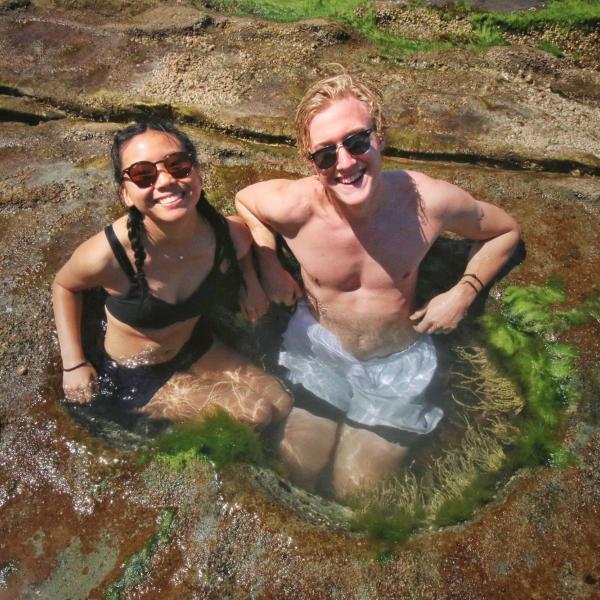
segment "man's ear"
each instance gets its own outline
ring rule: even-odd
[[[379,141],[379,148],[380,152],[383,152],[386,146],[385,139],[383,132],[376,132],[376,135]]]
[[[320,170],[316,167],[315,163],[306,156],[303,156],[303,161],[314,174],[318,176],[320,174]]]

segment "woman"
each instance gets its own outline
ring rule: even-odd
[[[111,155],[115,179],[128,213],[78,247],[56,276],[53,286],[53,305],[63,365],[63,387],[67,400],[78,403],[89,402],[97,392],[99,400],[116,401],[125,408],[155,417],[176,420],[193,419],[219,406],[236,418],[259,427],[285,417],[292,402],[277,381],[213,338],[203,316],[211,305],[239,292],[243,312],[254,321],[266,310],[268,302],[257,279],[252,262],[251,237],[245,225],[233,218],[224,218],[206,201],[193,143],[183,132],[167,124],[135,124],[115,134]],[[107,322],[103,356],[94,367],[85,356],[81,336],[82,290],[100,286],[106,290],[105,310]]]

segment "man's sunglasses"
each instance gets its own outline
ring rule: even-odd
[[[370,135],[375,129],[371,128],[366,130],[355,133],[347,137],[339,143],[330,145],[322,148],[308,155],[309,159],[312,160],[319,169],[324,170],[328,169],[335,165],[337,161],[337,151],[342,145],[352,156],[357,156],[363,154],[371,148]]]
[[[158,169],[155,167],[159,164],[162,163],[169,174],[176,179],[187,177],[190,173],[194,165],[194,161],[191,155],[185,152],[176,152],[167,155],[162,159],[156,162],[144,161],[137,162],[122,171],[122,174],[128,176],[130,180],[140,188],[147,188],[155,184],[159,175]]]

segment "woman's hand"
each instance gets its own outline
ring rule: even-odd
[[[77,369],[69,372],[63,372],[63,388],[66,400],[73,403],[79,404],[90,403],[97,388],[97,373],[93,366],[87,364]]]

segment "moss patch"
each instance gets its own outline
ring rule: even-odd
[[[174,511],[169,509],[164,511],[160,517],[159,527],[157,532],[151,536],[148,541],[140,551],[134,554],[126,561],[123,573],[118,579],[109,586],[104,596],[104,600],[120,600],[126,592],[143,581],[148,575],[150,564],[152,558],[160,547],[168,543],[170,536],[170,532],[174,519]]]
[[[208,459],[219,469],[232,462],[247,462],[259,464],[266,462],[260,438],[258,434],[248,426],[236,421],[223,411],[217,411],[198,423],[188,423],[175,426],[168,432],[159,437],[156,444],[157,454],[157,459],[175,469],[181,470],[191,462],[203,457]]]
[[[489,13],[475,14],[471,16],[471,21],[478,25],[486,24],[498,27],[508,31],[525,32],[535,29],[540,29],[553,25],[558,25],[566,29],[592,29],[600,25],[600,4],[595,0],[550,0],[543,8],[515,13]]]
[[[446,39],[414,39],[389,32],[379,25],[380,17],[374,3],[367,0],[340,0],[333,2],[318,0],[288,0],[284,3],[273,0],[211,0],[211,7],[229,13],[249,15],[282,22],[288,22],[318,18],[330,19],[356,30],[377,47],[381,56],[385,58],[399,59],[411,53],[463,45],[471,49],[481,49],[504,44],[503,32],[514,32],[523,33],[557,26],[566,30],[573,29],[592,30],[600,25],[600,4],[595,0],[550,0],[546,6],[534,10],[506,13],[497,13],[482,11],[464,2],[449,2],[437,7],[428,5],[424,12],[438,13],[443,22],[468,19],[472,27],[472,35],[460,36],[445,35]],[[415,0],[407,7],[423,8],[423,2]]]

